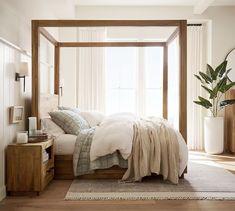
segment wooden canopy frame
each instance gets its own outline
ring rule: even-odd
[[[141,47],[162,46],[164,50],[163,84],[163,114],[164,118],[167,118],[167,114],[168,104],[167,100],[168,92],[168,66],[167,62],[168,48],[169,43],[179,34],[180,66],[179,97],[179,129],[186,142],[187,138],[187,21],[185,20],[32,20],[32,92],[32,116],[39,118],[40,96],[40,81],[39,68],[40,62],[39,55],[40,35],[43,35],[48,41],[54,45],[54,94],[59,94],[59,72],[60,48],[65,47]],[[115,27],[121,26],[132,27],[155,27],[159,26],[164,27],[168,27],[175,26],[177,29],[166,42],[59,42],[43,27],[109,27]]]

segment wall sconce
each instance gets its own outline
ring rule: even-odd
[[[61,79],[59,84],[60,92],[61,97],[63,94],[64,80],[65,79]]]
[[[28,63],[26,62],[21,62],[20,65],[19,69],[19,73],[15,73],[15,81],[20,81],[21,77],[22,78],[24,79],[24,91],[25,93],[25,77],[29,75]]]

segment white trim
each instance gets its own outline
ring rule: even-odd
[[[86,192],[82,193],[76,192],[68,192],[65,197],[65,200],[235,200],[235,192],[102,192]]]
[[[6,196],[6,187],[4,184],[1,188],[0,186],[0,201],[2,201]]]
[[[194,7],[194,14],[198,14],[200,15],[206,11],[212,4],[214,1],[215,0],[200,0]]]

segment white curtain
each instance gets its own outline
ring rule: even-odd
[[[192,150],[204,150],[203,131],[203,121],[205,110],[200,106],[196,105],[193,101],[198,99],[198,95],[203,96],[204,94],[199,81],[194,77],[194,74],[198,74],[199,71],[204,71],[206,68],[205,57],[206,45],[204,37],[204,25],[200,26],[188,26],[187,30],[188,32],[188,50],[187,48],[188,53],[187,82],[187,106],[188,106],[187,110],[188,120],[187,118],[188,124],[188,136],[187,140],[188,144],[188,148]]]
[[[104,59],[105,53],[104,48],[87,47],[85,48],[78,48],[78,58],[77,91],[77,106],[82,110],[95,110],[105,112],[105,76]],[[100,42],[105,41],[106,33],[104,28],[80,28],[78,31],[78,41],[83,42]]]

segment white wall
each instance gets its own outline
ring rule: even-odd
[[[224,58],[227,52],[233,47],[235,47],[235,29],[234,25],[235,17],[235,7],[211,7],[205,11],[202,15],[193,15],[193,7],[137,7],[123,7],[119,6],[111,7],[113,6],[107,7],[102,6],[98,7],[77,7],[76,14],[78,19],[111,19],[141,19],[145,20],[150,19],[187,19],[192,22],[211,21],[212,25],[212,31],[211,50],[210,48],[212,58],[211,56],[212,65],[218,65]],[[235,69],[232,74],[235,76]],[[210,61],[210,58],[207,60]]]
[[[76,48],[61,48],[60,61],[60,79],[63,79],[64,81],[63,94],[60,98],[60,104],[64,106],[76,107],[76,76],[77,78],[76,71],[76,63],[77,61]],[[77,40],[77,32],[76,28],[62,28],[60,29],[59,30],[59,34],[60,40],[67,41],[73,41]]]
[[[0,43],[0,200],[4,198],[6,193],[5,190],[5,150],[8,144],[15,141],[16,131],[25,130],[25,121],[19,124],[9,124],[9,106],[20,105],[25,106],[25,118],[30,115],[31,81],[31,77],[26,77],[26,92],[23,92],[23,81],[19,82],[15,82],[14,77],[18,69],[20,62],[25,61],[29,62],[29,67],[31,67],[31,58],[23,55],[18,51],[1,42]],[[0,37],[12,43],[29,52],[31,52],[31,19],[58,19],[65,18],[69,19],[74,17],[74,9],[70,0],[63,0],[59,1],[55,0],[19,0],[0,0]],[[52,32],[55,37],[58,38],[58,29],[54,28],[49,31]],[[51,58],[44,58],[43,61],[51,61]],[[43,49],[48,49],[45,45]]]

